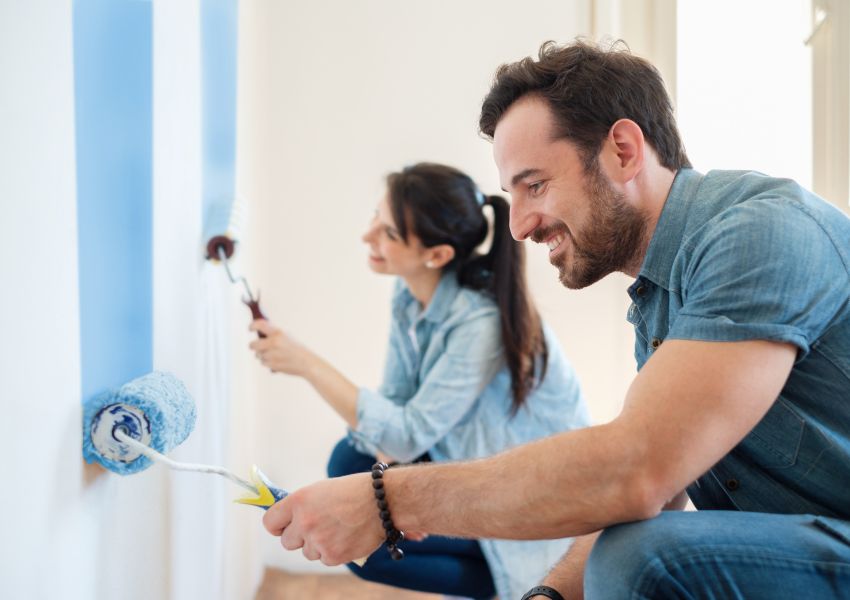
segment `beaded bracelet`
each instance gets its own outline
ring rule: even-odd
[[[389,466],[382,462],[377,462],[371,467],[372,483],[382,525],[386,533],[386,546],[390,555],[393,560],[400,560],[404,557],[404,553],[397,545],[404,539],[404,533],[394,527],[387,502],[386,500],[383,479],[384,472]]]

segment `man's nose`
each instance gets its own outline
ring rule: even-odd
[[[539,219],[530,212],[527,207],[527,203],[519,199],[515,198],[511,200],[510,209],[510,217],[509,221],[511,234],[514,239],[518,241],[522,241],[529,237],[537,226]]]

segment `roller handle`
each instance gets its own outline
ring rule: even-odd
[[[266,320],[266,318],[259,306],[259,293],[257,299],[243,300],[243,301],[249,308],[252,314],[253,320],[262,319]],[[267,338],[266,334],[258,331],[258,338]]]
[[[288,494],[287,492],[281,489],[272,486],[268,486],[268,488],[275,500],[275,503],[278,502],[287,496]],[[265,511],[269,509],[271,505],[262,507]]]
[[[267,504],[262,502],[248,502],[252,505],[261,508],[266,511],[289,494],[285,491],[272,486],[266,486],[273,499],[269,499]],[[237,502],[241,502],[238,499]]]

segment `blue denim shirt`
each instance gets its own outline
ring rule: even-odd
[[[360,451],[374,453],[377,449],[399,460],[408,462],[427,452],[434,461],[473,459],[492,455],[511,447],[562,431],[587,426],[591,422],[575,374],[550,330],[543,327],[549,353],[547,373],[541,384],[533,390],[515,416],[511,416],[510,374],[504,360],[498,307],[486,294],[459,286],[454,271],[445,272],[431,302],[425,311],[400,280],[393,297],[391,330],[383,383],[378,390],[360,389],[357,409],[358,427],[350,433]],[[570,539],[533,541],[479,540],[501,598],[517,598],[539,582],[569,547]]]
[[[835,522],[850,535],[850,432],[850,218],[791,180],[773,179],[757,173],[712,171],[706,175],[683,169],[676,176],[637,280],[628,290],[633,302],[627,315],[636,332],[635,354],[639,370],[665,339],[718,341],[771,340],[794,344],[799,350],[789,378],[769,412],[734,449],[687,489],[696,508],[783,513],[807,513],[844,520]]]

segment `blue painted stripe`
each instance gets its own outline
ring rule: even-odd
[[[228,232],[235,191],[236,128],[237,76],[237,44],[238,4],[236,0],[201,0],[202,121],[203,151],[202,177],[204,241],[212,236]]]
[[[78,228],[82,394],[84,402],[105,389],[116,387],[152,370],[153,359],[152,236],[152,2],[135,0],[76,0],[73,11]]]

